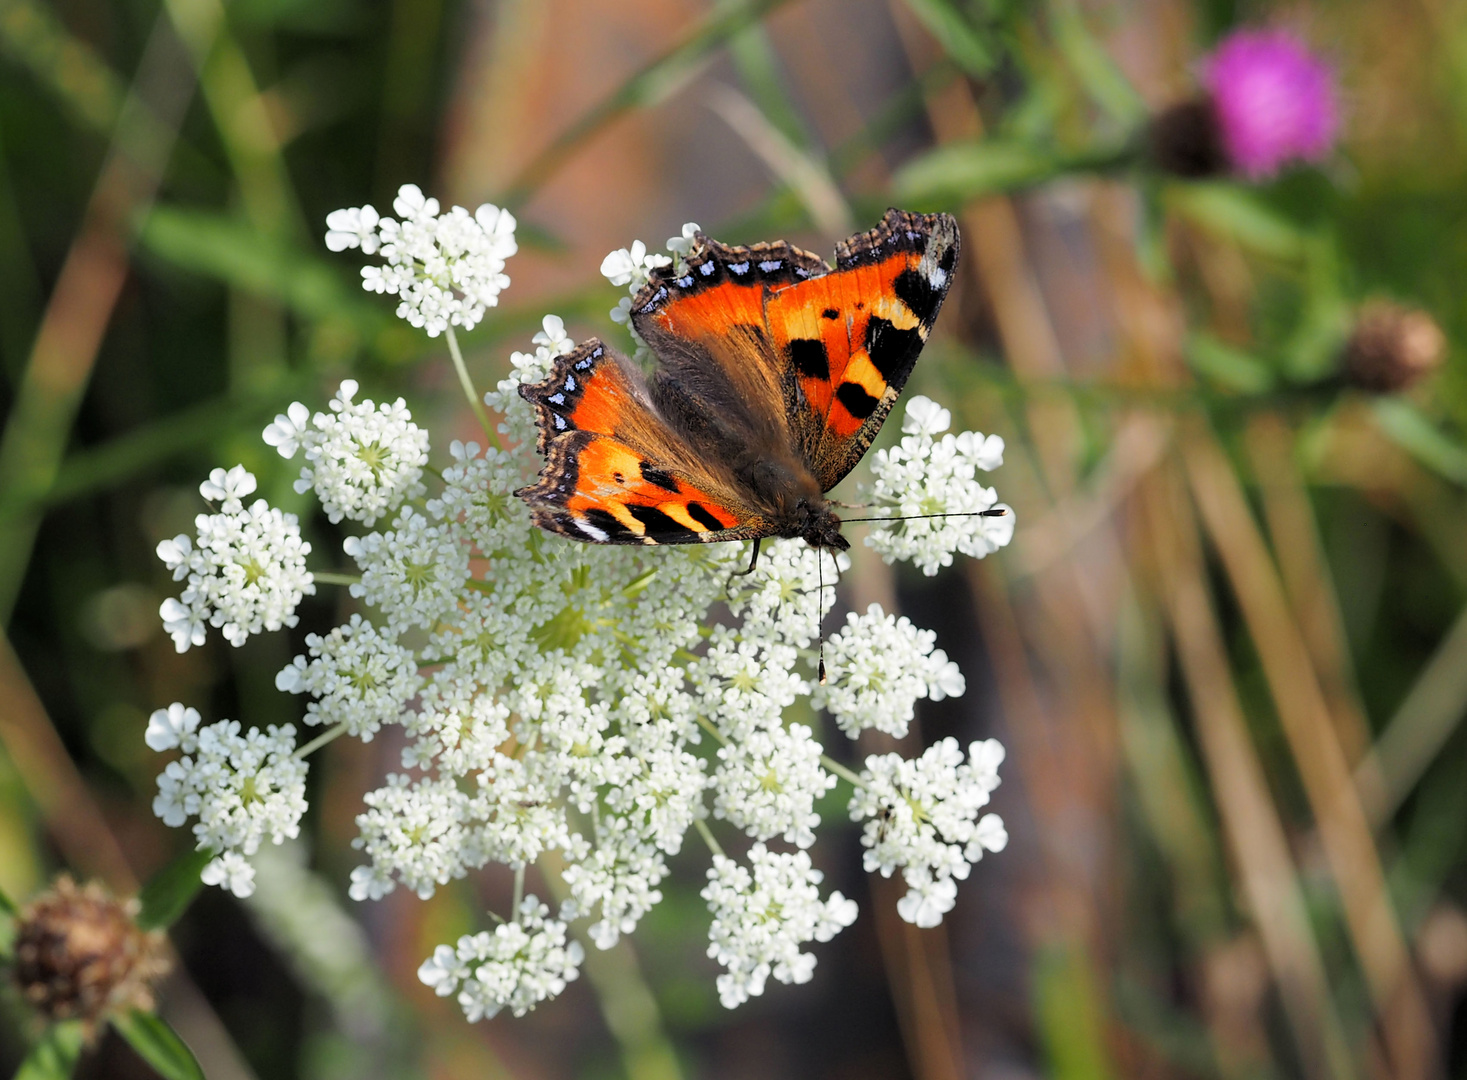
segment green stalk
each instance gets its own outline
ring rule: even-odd
[[[483,403],[482,398],[476,390],[468,373],[464,359],[457,340],[454,328],[450,325],[446,331],[447,344],[462,388],[481,426],[488,437],[496,447],[503,449],[501,441]]]

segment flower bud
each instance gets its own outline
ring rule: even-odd
[[[1439,367],[1446,355],[1447,341],[1436,321],[1426,311],[1386,301],[1373,301],[1362,307],[1342,355],[1342,375],[1347,384],[1369,393],[1390,394],[1403,389]]]
[[[17,925],[15,944],[15,977],[24,998],[50,1021],[80,1019],[90,1026],[107,1014],[135,1008],[150,1009],[153,1004],[150,984],[166,972],[170,964],[163,954],[164,935],[159,931],[145,932],[136,925],[137,900],[118,901],[96,882],[79,887],[65,874],[23,909]]]
[[[1205,96],[1171,105],[1153,117],[1147,131],[1148,150],[1152,161],[1161,171],[1187,179],[1198,179],[1222,175],[1229,171],[1229,162],[1223,147],[1221,133],[1212,101]]]

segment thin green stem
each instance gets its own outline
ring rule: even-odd
[[[503,446],[494,425],[485,408],[481,397],[476,390],[470,377],[453,327],[450,325],[446,331],[447,342],[454,366],[467,399],[481,426],[493,445],[502,450]]]
[[[729,745],[729,741],[717,728],[712,722],[705,717],[700,715],[697,719],[698,724],[711,734],[719,743],[726,746]]]
[[[512,918],[517,920],[524,894],[526,867],[522,864],[515,871],[512,908]]]
[[[845,766],[826,755],[821,755],[821,762],[824,768],[845,780],[858,789],[863,789],[867,786],[860,776]]]
[[[313,581],[324,584],[348,586],[361,583],[360,575],[323,571],[312,571]]]
[[[345,721],[327,730],[306,744],[298,748],[292,756],[298,760],[302,760],[314,752],[337,738],[348,730],[348,725]]]
[[[704,841],[715,856],[724,856],[724,851],[712,833],[706,822],[702,819],[695,819],[694,824]]]

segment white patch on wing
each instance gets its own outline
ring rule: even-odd
[[[608,539],[608,534],[590,523],[580,516],[573,516],[572,520],[576,527],[594,541],[605,543]]]

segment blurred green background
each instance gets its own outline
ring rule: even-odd
[[[262,853],[258,896],[244,903],[207,889],[172,933],[187,972],[165,986],[162,1009],[214,1078],[614,1078],[1422,1078],[1467,1077],[1467,735],[1467,382],[1457,345],[1467,334],[1467,5],[1457,0],[1349,0],[1281,5],[1208,0],[430,0],[0,0],[0,619],[0,890],[23,900],[64,868],[128,892],[185,846],[150,813],[157,762],[141,739],[149,711],[177,699],[254,726],[298,720],[302,705],[272,684],[305,635],[344,619],[350,599],[323,589],[293,632],[175,654],[155,612],[173,587],[152,548],[190,525],[207,470],[243,461],[274,506],[306,509],[259,430],[293,399],[318,407],[348,375],[376,398],[404,395],[439,447],[474,430],[443,351],[358,287],[357,262],[324,251],[324,215],[418,184],[447,203],[511,205],[522,223],[510,290],[465,346],[479,386],[490,386],[548,311],[618,341],[600,258],[640,236],[654,249],[691,219],[730,243],[785,238],[822,252],[893,204],[960,215],[965,263],[912,385],[1010,448],[996,482],[1020,523],[1009,550],[929,579],[893,572],[859,547],[837,611],[878,600],[931,628],[968,675],[968,694],[921,710],[917,741],[998,736],[1010,751],[996,802],[1013,842],[976,868],[943,928],[921,932],[896,919],[892,883],[862,875],[857,837],[832,799],[817,860],[863,914],[821,957],[814,983],[772,990],[733,1013],[716,1003],[696,852],[679,857],[665,903],[553,1004],[472,1027],[414,977],[419,962],[509,896],[509,876],[487,872],[437,894],[356,905],[344,896],[359,798],[394,764],[392,740],[336,744],[312,765],[312,807],[300,845]],[[1342,89],[1343,142],[1328,162],[1261,185],[1164,178],[1133,154],[1148,115],[1195,94],[1200,60],[1223,33],[1243,24],[1287,26],[1331,61]],[[1342,378],[1339,360],[1363,304],[1386,299],[1426,310],[1446,333],[1446,364],[1400,393],[1369,395]],[[22,1059],[31,1028],[13,993],[0,1000],[0,1075]],[[79,1076],[151,1076],[115,1035],[106,1037]],[[305,525],[319,557],[338,552],[341,533],[319,516]]]

